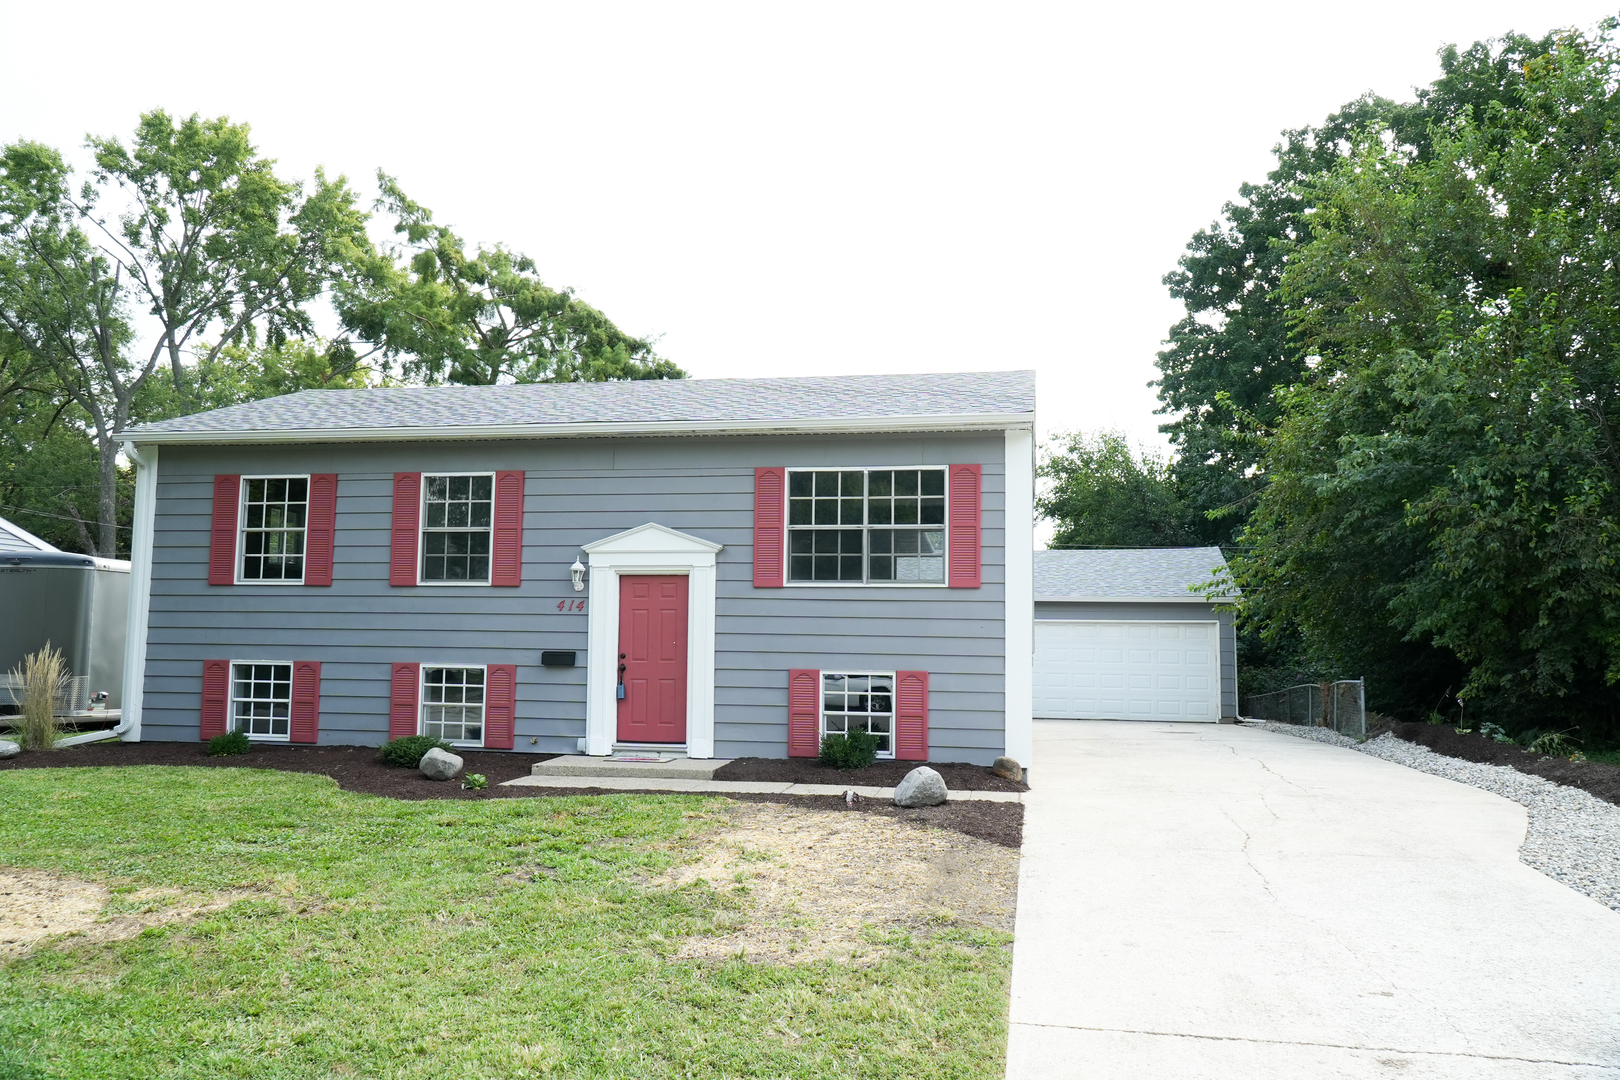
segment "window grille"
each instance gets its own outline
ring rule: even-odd
[[[850,674],[822,672],[822,736],[846,734],[852,731],[865,730],[878,738],[878,758],[894,758],[893,724],[894,716],[894,677],[893,673],[873,674]]]
[[[292,664],[233,663],[233,715],[235,728],[254,738],[285,740],[289,738],[292,689]]]
[[[945,471],[941,469],[863,469],[859,470],[790,470],[789,475],[788,524],[789,582],[892,583],[945,583]]]
[[[305,532],[307,519],[309,482],[306,476],[280,478],[247,478],[243,484],[242,579],[248,581],[302,581],[304,574]]]
[[[488,582],[490,571],[493,475],[431,475],[424,477],[424,522],[422,532],[422,581],[461,582]]]
[[[485,695],[485,672],[484,668],[428,667],[423,671],[423,733],[452,742],[483,744]]]

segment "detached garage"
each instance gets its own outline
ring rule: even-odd
[[[1034,716],[1041,718],[1118,719],[1215,722],[1237,716],[1236,652],[1232,613],[1216,610],[1217,602],[1191,589],[1208,583],[1226,566],[1218,548],[1059,550],[1034,552]]]

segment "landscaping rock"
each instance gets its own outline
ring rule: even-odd
[[[947,786],[940,774],[931,768],[921,766],[914,769],[905,776],[895,790],[894,801],[898,807],[911,808],[938,805],[945,802],[947,797]]]
[[[430,779],[442,781],[451,779],[463,768],[463,758],[436,747],[429,750],[420,761],[419,767],[421,772]]]
[[[994,761],[991,767],[992,774],[1014,781],[1022,781],[1023,770],[1019,762],[1009,757],[1001,756]]]
[[[8,758],[16,756],[20,753],[21,748],[19,744],[13,741],[5,740],[0,740],[0,759]]]

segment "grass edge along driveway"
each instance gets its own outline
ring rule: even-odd
[[[826,962],[786,966],[672,960],[682,937],[718,931],[746,916],[748,897],[741,889],[648,887],[654,876],[693,853],[692,839],[723,821],[727,801],[672,794],[411,803],[342,792],[327,777],[260,770],[138,767],[8,771],[0,776],[0,866],[44,869],[113,886],[109,911],[140,911],[153,888],[190,896],[251,889],[224,910],[102,945],[66,937],[0,967],[0,1075],[12,1080],[52,1077],[751,1077],[999,1077],[1003,1068],[1010,951],[1005,934],[949,929],[923,938],[892,929],[880,933],[889,955],[870,965]]]

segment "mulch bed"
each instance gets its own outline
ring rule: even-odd
[[[622,794],[630,792],[597,788],[504,788],[497,785],[530,773],[533,764],[556,755],[469,751],[461,754],[465,773],[482,773],[491,785],[483,791],[462,790],[458,780],[438,782],[427,779],[417,770],[386,765],[378,760],[377,747],[254,745],[246,755],[209,757],[201,743],[112,741],[82,745],[49,752],[25,751],[11,759],[0,759],[0,771],[11,769],[142,765],[257,768],[326,775],[346,791],[404,800],[514,798]],[[902,809],[885,800],[860,798],[850,807],[839,796],[727,795],[741,801],[780,802],[807,808],[874,813],[951,830],[1014,848],[1020,847],[1024,808],[1020,803],[952,802],[937,807]],[[847,783],[851,786],[893,786],[908,768],[900,770],[893,780],[868,779],[869,770],[841,773],[823,768],[815,782]],[[950,787],[971,791],[974,785],[954,779],[943,769],[977,770],[1001,784],[1010,784],[976,765],[937,765]],[[1027,790],[1023,784],[998,789],[980,784],[978,790]],[[739,779],[720,774],[716,779]]]
[[[958,790],[1024,792],[1029,790],[1026,784],[996,776],[985,766],[947,762],[879,761],[864,769],[840,770],[822,765],[814,758],[770,759],[738,757],[714,773],[715,780],[759,782],[782,782],[812,784],[836,784],[848,787],[864,786],[894,787],[914,768],[925,765],[940,773],[949,789]]]
[[[1524,773],[1541,777],[1556,783],[1581,789],[1604,801],[1620,805],[1620,766],[1599,762],[1573,762],[1563,758],[1536,755],[1516,745],[1498,743],[1477,733],[1459,734],[1452,725],[1389,721],[1386,728],[1398,737],[1446,756],[1474,762],[1509,766]],[[1369,729],[1369,738],[1377,732]]]

